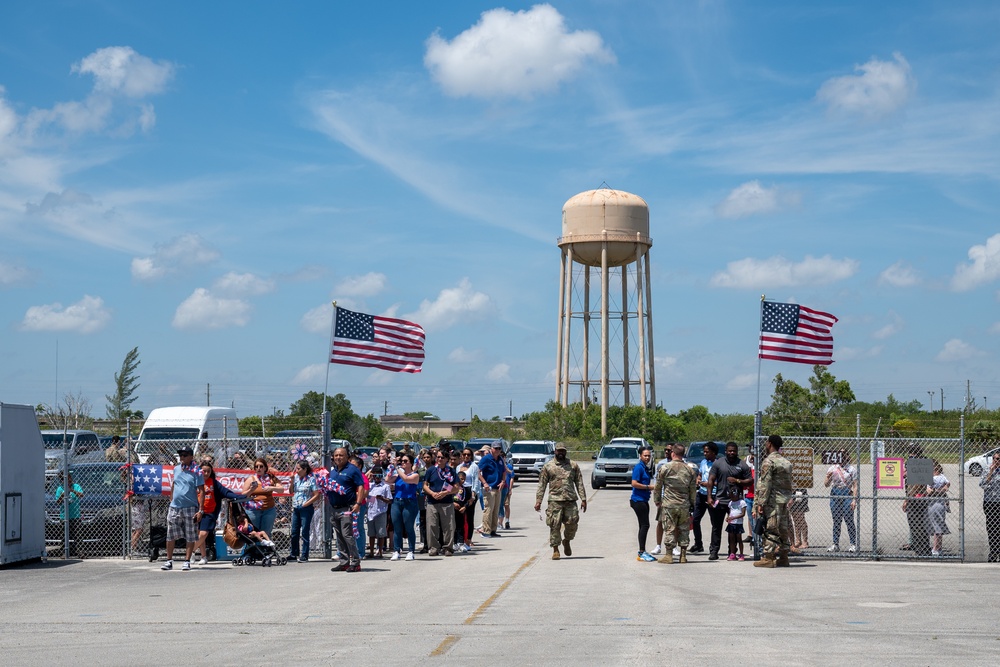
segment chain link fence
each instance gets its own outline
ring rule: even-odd
[[[235,492],[240,493],[242,480],[252,473],[254,459],[263,458],[286,484],[296,461],[304,458],[315,468],[328,468],[332,449],[350,442],[334,440],[326,447],[322,435],[309,434],[287,437],[261,437],[212,439],[124,440],[119,448],[108,447],[103,461],[70,462],[68,483],[62,473],[65,463],[45,472],[45,523],[46,553],[48,557],[81,558],[107,557],[155,559],[166,556],[166,517],[170,499],[169,479],[165,483],[163,472],[178,463],[177,450],[186,445],[194,450],[196,463],[211,462],[219,479]],[[275,494],[277,510],[272,537],[279,552],[287,552],[290,545],[291,496]],[[324,503],[315,513],[311,526],[311,551],[317,555],[329,555],[331,542],[328,527],[329,507]],[[206,536],[209,559],[230,560],[238,553],[225,545],[221,538],[230,504],[226,500],[222,505],[215,535]],[[185,543],[177,542],[174,549],[181,550]]]
[[[1000,456],[991,473],[992,457],[998,443],[978,442],[969,453],[963,429],[953,438],[880,438],[876,431],[864,437],[859,426],[856,438],[783,435],[783,455],[793,463],[793,482],[795,494],[789,506],[792,551],[811,558],[849,558],[914,560],[997,561],[1000,543]],[[763,451],[767,424],[760,424],[756,438],[759,451]]]

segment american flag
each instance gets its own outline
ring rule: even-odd
[[[156,465],[132,465],[132,471],[133,481],[132,490],[135,495],[152,495],[157,496],[165,494],[170,494],[171,490],[170,476],[173,471],[173,467],[168,465],[168,474],[164,475],[164,466]]]
[[[830,314],[795,304],[764,301],[762,305],[759,359],[766,359],[815,365],[828,365],[832,363],[833,342],[832,327],[839,319]]]
[[[424,358],[424,330],[419,324],[399,319],[363,314],[340,308],[336,308],[336,320],[330,362],[334,363],[378,368],[390,371],[415,373],[420,372]]]

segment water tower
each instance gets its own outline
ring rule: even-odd
[[[603,436],[607,436],[607,405],[612,404],[655,406],[655,389],[649,256],[652,240],[649,236],[649,210],[644,199],[626,192],[604,188],[581,193],[566,201],[562,213],[561,261],[556,376],[556,399],[563,407],[578,400],[585,406],[596,399],[596,386],[600,384],[601,427]],[[600,341],[599,362],[590,353],[591,341],[596,333]],[[596,277],[596,289],[591,288]]]

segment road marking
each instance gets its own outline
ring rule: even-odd
[[[501,584],[498,589],[473,612],[469,617],[464,620],[463,625],[470,625],[492,605],[498,598],[513,582],[522,572],[533,564],[538,558],[537,554],[523,563],[520,567]],[[441,656],[448,652],[453,645],[462,638],[457,635],[447,635],[442,641],[429,655],[429,657],[436,657]]]
[[[429,655],[429,657],[435,657],[443,655],[461,638],[456,635],[447,635],[444,639]]]
[[[599,493],[599,490],[595,490],[588,500],[587,499],[588,504],[592,501],[595,496]]]
[[[483,613],[489,608],[492,604],[513,582],[522,572],[533,564],[538,558],[537,554],[526,561],[485,601],[462,623],[465,625],[470,625]]]

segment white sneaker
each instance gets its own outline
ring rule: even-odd
[[[680,546],[675,546],[672,551],[673,556],[679,556],[681,552],[681,550]]]
[[[172,560],[168,560],[161,566],[161,570],[165,570],[167,571],[172,570]]]
[[[406,557],[405,558],[406,561],[411,561],[415,560],[414,554],[411,550],[411,552],[408,552]]]
[[[190,571],[191,569],[191,565],[190,561],[184,561],[182,568],[183,571]]]
[[[400,558],[400,552],[398,551],[394,551],[393,554],[390,559],[392,561],[398,561]]]
[[[853,553],[857,552],[857,547],[855,544],[851,544],[848,549],[848,552]]]
[[[827,552],[833,553],[835,552],[839,552],[840,550],[839,545],[837,544],[833,544],[827,548]]]
[[[204,558],[201,558],[201,559],[197,561],[197,564],[201,566],[206,565],[208,561]]]
[[[931,555],[936,557],[941,556],[941,551],[939,550],[932,550],[931,553]]]
[[[657,544],[649,553],[652,555],[658,555],[662,553],[661,545]]]

